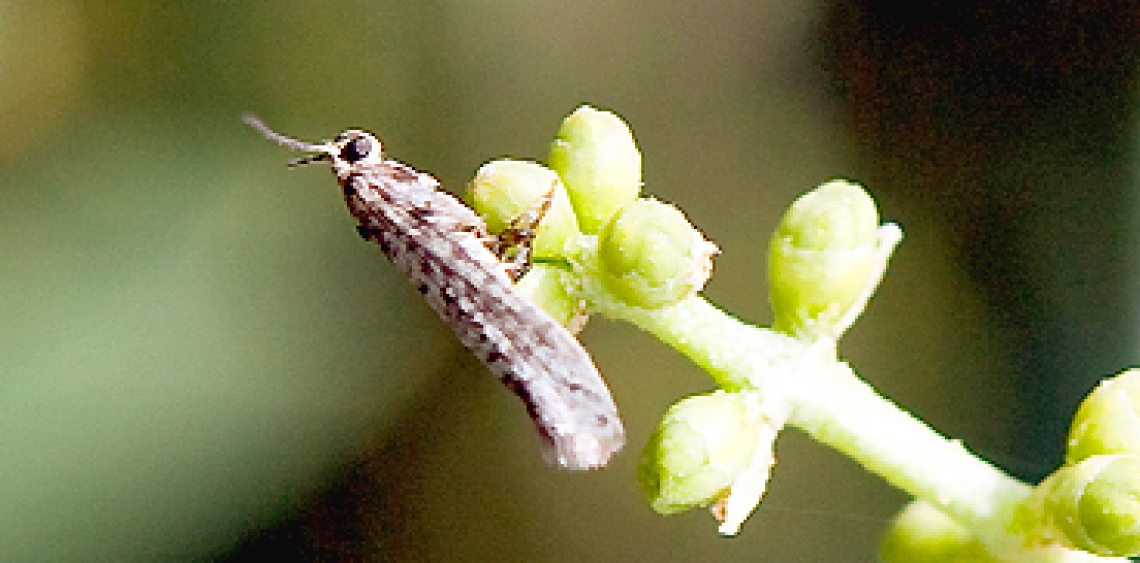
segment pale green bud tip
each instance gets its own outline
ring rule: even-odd
[[[1140,369],[1130,369],[1113,378],[1104,380],[1085,398],[1074,417],[1068,440],[1066,456],[1067,463],[1075,463],[1095,455],[1121,453],[1140,455]]]
[[[565,118],[552,145],[548,165],[560,174],[565,183],[582,231],[589,234],[595,234],[610,216],[623,205],[637,198],[641,187],[641,156],[628,125],[615,114],[583,105]]]
[[[674,514],[696,507],[709,505],[725,495],[741,473],[748,468],[756,451],[759,426],[765,422],[759,411],[759,401],[754,394],[718,392],[710,394],[690,396],[674,404],[667,412],[661,424],[642,452],[639,462],[638,479],[652,508],[660,514]]]
[[[894,520],[881,541],[879,551],[880,560],[885,563],[909,563],[917,561],[928,563],[977,563],[998,561],[986,553],[968,530],[932,506],[922,501],[913,501]]]
[[[873,200],[861,186],[842,180],[834,180],[823,185],[797,199],[785,214],[777,232],[777,236],[787,239],[794,248],[805,250],[840,250],[864,248],[877,243],[878,214]]]
[[[1062,467],[1042,485],[1049,487],[1046,499],[1046,508],[1052,520],[1076,548],[1103,556],[1140,556],[1140,457],[1128,455],[1092,456],[1076,465]]]
[[[567,292],[562,276],[567,275],[561,268],[549,264],[539,263],[533,265],[528,273],[520,279],[515,288],[531,301],[539,306],[561,324],[570,328],[576,334],[582,327],[587,319],[582,303]]]
[[[572,237],[578,234],[577,222],[561,181],[557,173],[535,162],[504,159],[490,162],[482,166],[469,184],[463,198],[486,221],[488,229],[492,234],[500,233],[512,225],[517,218],[535,209],[545,197],[553,191],[553,198],[538,227],[532,254],[534,259],[556,259],[562,257],[564,245]]]
[[[711,274],[712,258],[718,251],[715,245],[705,239],[677,208],[659,201],[641,199],[624,206],[607,224],[599,239],[600,264],[606,288],[625,303],[638,307],[655,308],[674,303],[702,289]]]
[[[796,336],[815,337],[832,334],[853,307],[862,305],[882,271],[886,255],[880,251],[877,210],[872,199],[860,186],[844,181],[832,181],[802,196],[792,204],[772,238],[769,249],[769,297],[775,317],[774,329]]]

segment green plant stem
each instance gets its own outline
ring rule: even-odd
[[[828,347],[800,341],[776,332],[748,325],[694,295],[674,305],[650,311],[601,301],[593,308],[606,316],[623,319],[653,334],[707,371],[720,386],[728,390],[754,389],[767,395],[780,394],[793,406],[790,422],[818,441],[839,450],[900,489],[935,506],[975,533],[982,542],[998,553],[1025,545],[1025,538],[1012,528],[1018,508],[1029,496],[1031,488],[968,452],[959,441],[948,439],[885,398],[857,376],[847,364],[836,360]]]

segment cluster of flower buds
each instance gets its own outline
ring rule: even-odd
[[[1066,451],[1066,463],[1037,487],[1048,520],[1059,529],[1067,543],[1078,549],[1103,556],[1140,556],[1140,369],[1130,369],[1100,383],[1083,401],[1073,420]]]
[[[717,248],[673,206],[641,195],[641,156],[629,127],[617,115],[582,105],[562,122],[546,163],[499,159],[482,167],[464,197],[496,233],[514,226],[515,219],[541,206],[545,211],[532,248],[532,268],[519,282],[520,289],[574,331],[581,326],[589,310],[656,315],[673,323],[694,322],[694,298],[707,282]],[[1001,531],[987,538],[925,502],[916,501],[900,514],[881,545],[883,561],[998,561],[991,540],[1000,536],[1013,560],[1067,561],[1140,555],[1140,370],[1129,370],[1101,384],[1083,403],[1073,422],[1065,465],[1036,487],[1018,483],[994,504],[1010,507]],[[861,313],[878,284],[901,232],[895,225],[881,225],[874,201],[860,186],[841,180],[825,184],[794,201],[773,235],[768,248],[769,299],[774,315],[773,327],[761,331],[834,358],[835,343]],[[668,515],[701,506],[711,506],[724,534],[733,535],[762,497],[774,459],[774,443],[782,426],[799,414],[777,388],[767,389],[744,376],[717,380],[735,382],[724,389],[681,399],[670,408],[641,454],[638,478],[653,510]],[[724,357],[736,352],[721,350],[720,356],[704,358],[710,366],[723,367]],[[677,342],[695,340],[694,334],[670,330]]]
[[[888,563],[920,560],[938,562],[1026,560],[1031,561],[1120,561],[1140,555],[1140,369],[1131,369],[1104,381],[1085,398],[1074,417],[1068,441],[1065,463],[1031,490],[1012,513],[1014,517],[1003,525],[1021,539],[1009,548],[1008,558],[997,558],[983,546],[976,531],[971,531],[928,504],[917,500],[897,516],[880,547],[880,558]]]
[[[482,166],[463,198],[485,219],[492,234],[507,228],[515,218],[532,209],[553,191],[553,197],[539,228],[533,245],[533,271],[520,282],[520,288],[560,320],[570,323],[581,309],[574,278],[586,271],[598,276],[610,298],[633,307],[658,308],[677,302],[701,290],[711,274],[711,258],[718,250],[673,206],[640,195],[642,158],[628,125],[614,114],[583,105],[564,120],[552,146],[546,166],[530,161],[498,160]]]

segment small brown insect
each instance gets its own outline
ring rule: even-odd
[[[246,115],[243,120],[271,140],[291,149],[311,153],[292,165],[329,160],[362,237],[378,244],[386,256],[416,284],[421,294],[466,347],[474,353],[503,384],[522,399],[542,438],[544,459],[567,469],[601,468],[624,445],[624,430],[609,390],[589,356],[572,333],[516,291],[511,273],[518,275],[527,266],[502,262],[503,244],[488,233],[483,219],[453,195],[440,190],[437,179],[394,160],[384,159],[380,141],[367,131],[348,129],[331,142],[310,144],[275,133],[254,116]],[[529,245],[529,236],[517,237],[511,243]],[[526,249],[512,249],[514,255],[527,257]],[[540,204],[539,217],[549,203],[549,198]]]

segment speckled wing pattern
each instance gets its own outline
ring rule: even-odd
[[[524,402],[542,440],[544,459],[567,469],[601,468],[624,445],[624,430],[610,391],[586,351],[571,332],[516,291],[505,266],[493,250],[498,240],[488,235],[484,221],[457,198],[439,189],[438,180],[401,163],[383,158],[379,140],[362,130],[347,130],[331,143],[309,144],[275,133],[251,115],[244,120],[277,143],[313,154],[299,162],[330,160],[351,214],[357,219],[360,236],[377,243],[388,258],[414,282],[431,307],[487,368]]]
[[[429,304],[460,339],[503,383],[523,400],[543,440],[546,460],[573,469],[601,468],[624,443],[624,434],[615,404],[594,363],[575,337],[552,317],[518,293],[490,247],[483,222],[473,211],[453,196],[439,190],[435,179],[394,161],[385,161],[383,165],[348,176],[343,182],[347,205],[358,221],[361,236],[378,243],[390,260],[414,282]]]

